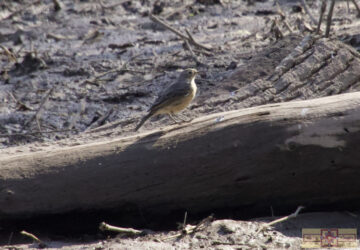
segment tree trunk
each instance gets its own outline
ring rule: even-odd
[[[356,92],[317,99],[266,105],[210,115],[196,119],[189,123],[172,126],[133,136],[83,145],[61,148],[44,148],[44,151],[12,156],[0,155],[0,218],[10,218],[43,214],[62,213],[75,210],[82,210],[116,208],[119,212],[134,205],[142,208],[145,213],[164,214],[177,209],[186,209],[193,212],[200,212],[225,207],[230,208],[249,206],[268,209],[270,205],[280,204],[284,207],[325,205],[344,202],[349,206],[360,205],[359,193],[360,151],[360,93]]]

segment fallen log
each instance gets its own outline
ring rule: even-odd
[[[119,212],[130,207],[141,207],[144,213],[166,214],[173,210],[182,209],[193,212],[209,211],[213,209],[252,206],[268,209],[270,205],[280,205],[286,207],[327,205],[337,203],[344,203],[348,207],[360,205],[359,193],[360,189],[359,175],[360,167],[360,92],[345,94],[311,100],[271,104],[210,115],[198,118],[189,123],[171,126],[131,136],[83,145],[53,149],[13,156],[8,156],[0,153],[0,218],[18,218],[44,214],[54,214],[80,210],[116,208]]]

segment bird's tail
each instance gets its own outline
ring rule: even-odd
[[[136,127],[135,130],[136,132],[146,121],[147,120],[153,115],[153,114],[154,113],[150,112],[145,116],[144,116]]]

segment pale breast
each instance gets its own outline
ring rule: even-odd
[[[196,94],[197,88],[197,87],[194,80],[192,80],[191,85],[191,89],[190,93],[182,98],[177,99],[177,101],[171,105],[161,110],[161,113],[177,113],[181,111],[187,107],[191,102],[194,98]]]

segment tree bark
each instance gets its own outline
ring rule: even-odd
[[[311,100],[271,104],[205,116],[184,124],[172,126],[132,136],[83,145],[52,149],[44,148],[44,151],[12,156],[0,155],[0,218],[19,218],[32,215],[62,213],[77,210],[83,210],[117,208],[119,212],[130,207],[141,207],[144,213],[165,214],[173,210],[184,209],[193,212],[198,212],[227,207],[232,208],[243,207],[251,205],[260,209],[268,209],[270,205],[280,205],[284,207],[305,206],[320,206],[345,202],[348,207],[360,205],[359,193],[360,189],[359,175],[360,169],[360,93],[356,92]]]

